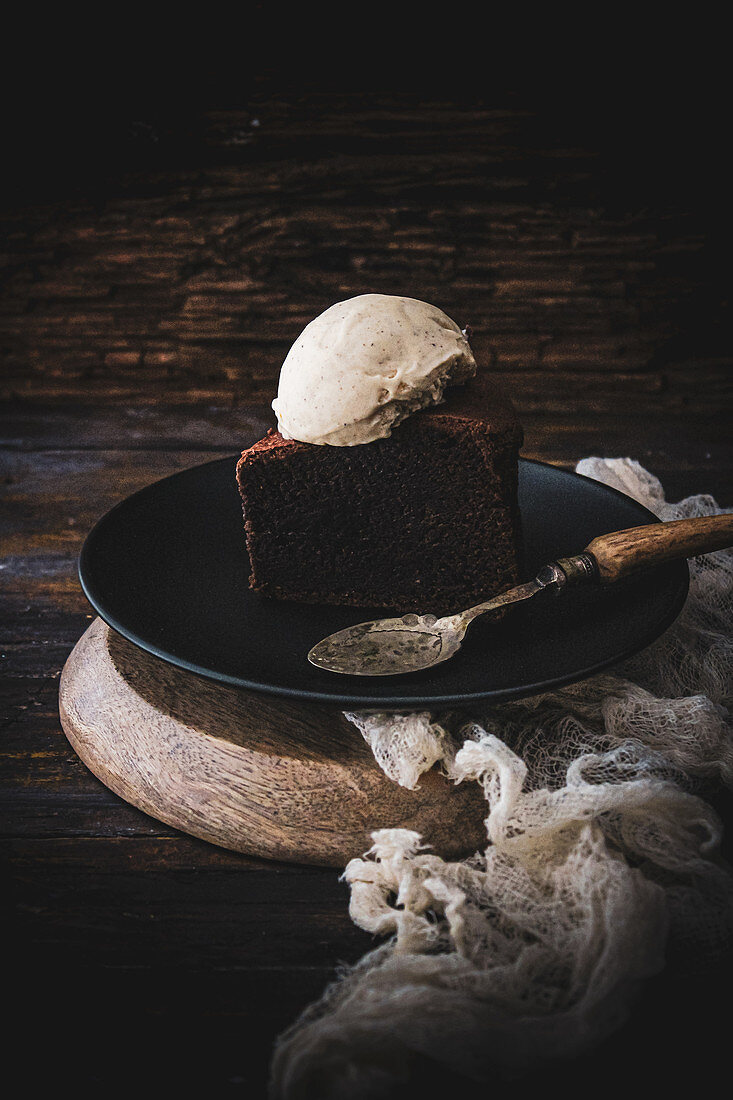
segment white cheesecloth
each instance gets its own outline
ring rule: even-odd
[[[733,732],[730,721],[733,661],[733,551],[725,550],[690,561],[691,584],[687,601],[677,621],[652,645],[613,670],[565,688],[472,714],[350,714],[388,778],[414,789],[424,771],[438,765],[452,781],[481,783],[487,803],[486,848],[459,862],[444,861],[423,846],[419,834],[400,828],[373,832],[373,848],[347,865],[343,877],[351,889],[350,916],[359,927],[387,939],[341,975],[278,1040],[270,1072],[273,1100],[378,1098],[405,1080],[406,1067],[422,1056],[470,1081],[487,1082],[496,1066],[525,1065],[534,1058],[576,1055],[623,1023],[641,981],[661,969],[670,954],[685,955],[690,966],[703,968],[726,956],[733,942],[733,875],[717,854],[722,824],[704,794],[719,784],[733,785]],[[703,494],[669,505],[658,480],[632,459],[587,458],[576,471],[624,491],[665,520],[720,513],[716,500]]]

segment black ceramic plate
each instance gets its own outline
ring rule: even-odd
[[[275,694],[354,707],[427,707],[483,700],[496,703],[581,679],[643,648],[671,624],[685,602],[689,576],[686,562],[670,564],[609,588],[580,588],[555,598],[544,594],[516,608],[498,625],[479,619],[470,629],[458,655],[430,670],[399,677],[358,678],[321,671],[308,663],[307,652],[321,638],[345,626],[386,614],[382,609],[315,606],[266,599],[248,589],[249,566],[235,476],[236,456],[198,466],[159,481],[121,502],[98,522],[83,545],[79,571],[84,592],[98,614],[115,630],[153,655],[216,681]],[[533,461],[520,460],[519,495],[523,521],[527,576],[557,557],[579,552],[598,534],[655,521],[653,514],[628,497],[587,478]]]

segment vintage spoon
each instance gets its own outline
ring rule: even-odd
[[[332,672],[364,676],[399,675],[424,669],[449,659],[459,650],[469,625],[478,615],[525,600],[546,589],[562,592],[568,587],[583,583],[610,584],[643,568],[722,549],[733,544],[733,513],[645,525],[600,536],[594,539],[581,554],[560,559],[542,568],[534,579],[461,612],[441,618],[428,614],[413,614],[361,623],[344,629],[325,638],[310,650],[308,658],[313,665]]]

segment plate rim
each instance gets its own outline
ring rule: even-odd
[[[682,566],[678,593],[662,623],[633,641],[612,657],[593,663],[567,675],[538,681],[515,688],[420,697],[418,691],[409,696],[398,693],[380,695],[378,699],[353,692],[323,691],[262,683],[205,668],[179,657],[144,639],[118,621],[116,617],[103,610],[84,576],[85,566],[95,533],[116,512],[135,498],[164,483],[204,467],[237,460],[239,454],[222,456],[179,470],[153,481],[120,500],[98,518],[87,534],[78,555],[77,574],[84,596],[98,616],[114,631],[145,652],[167,663],[214,683],[270,696],[369,711],[432,709],[480,702],[497,705],[582,681],[639,653],[664,633],[678,617],[687,599],[690,579],[689,566],[685,558],[675,564]],[[613,487],[582,474],[541,460],[519,456],[518,463],[538,466],[592,485],[636,506],[652,522],[661,522],[658,516],[634,498]]]

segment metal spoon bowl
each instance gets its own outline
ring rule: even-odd
[[[428,614],[424,615],[410,614],[400,617],[369,621],[348,627],[322,640],[309,651],[308,658],[313,665],[332,672],[364,676],[387,676],[415,672],[438,664],[452,657],[459,650],[470,622],[479,615],[508,604],[527,599],[552,583],[560,583],[551,565],[532,581],[510,590],[490,600],[459,613],[441,618]]]
[[[451,628],[449,619],[438,620],[435,616],[408,615],[403,617],[379,620],[358,624],[344,629],[319,642],[308,654],[309,661],[318,667],[334,672],[372,676],[395,675],[430,667],[451,657],[460,646],[463,634]]]

